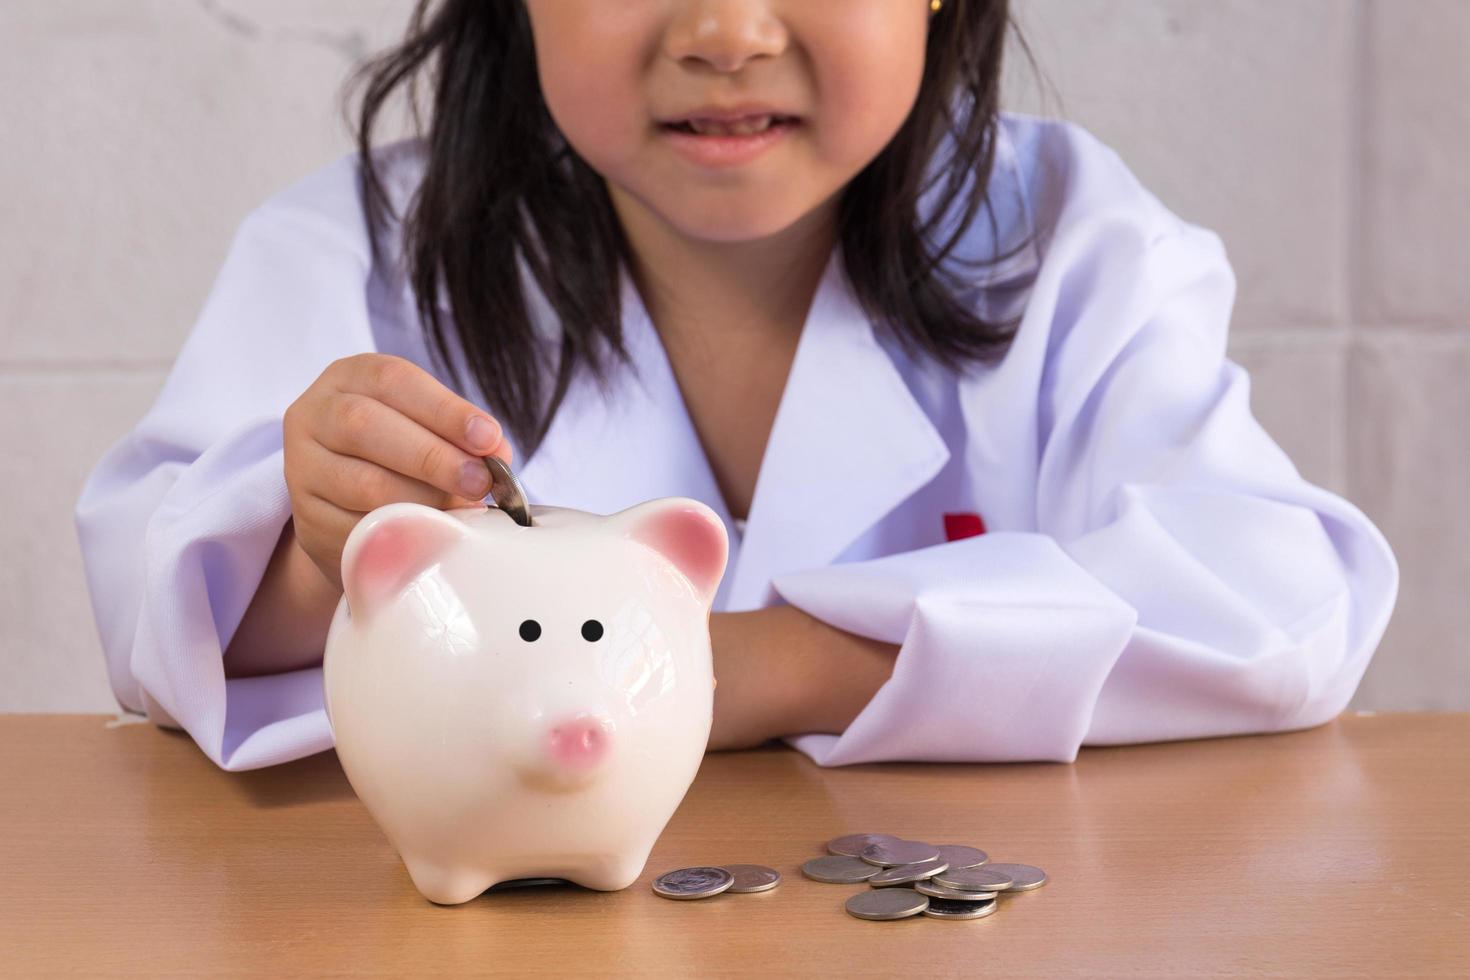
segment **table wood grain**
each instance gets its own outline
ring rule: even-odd
[[[1304,732],[1084,750],[1074,764],[890,764],[822,769],[785,747],[710,755],[635,885],[614,894],[564,887],[489,893],[461,906],[437,906],[418,895],[396,854],[357,799],[331,751],[286,765],[241,773],[221,772],[183,733],[91,715],[0,715],[0,826],[0,971],[8,975],[392,974],[885,975],[1470,975],[1470,713],[1349,716]],[[1052,877],[1041,889],[1003,899],[996,913],[982,920],[867,922],[845,915],[842,902],[860,888],[804,880],[798,867],[834,835],[874,831],[985,848],[995,860],[1037,864]],[[774,865],[785,878],[773,892],[674,903],[651,893],[652,877],[679,866],[736,862]]]

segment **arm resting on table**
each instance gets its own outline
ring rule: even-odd
[[[715,711],[709,746],[711,750],[747,748],[787,734],[811,732],[841,734],[891,675],[899,646],[838,629],[789,604],[749,611],[711,614],[710,626],[716,676]]]

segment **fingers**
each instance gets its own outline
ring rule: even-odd
[[[424,483],[445,493],[475,499],[482,499],[490,489],[490,475],[482,459],[434,433],[390,406],[364,395],[343,393],[336,398],[334,410],[318,434],[319,444],[337,454],[368,461],[402,476]],[[386,477],[374,477],[375,485],[386,484]]]
[[[366,513],[386,504],[401,501],[413,502],[440,509],[478,504],[478,500],[452,493],[369,460],[336,452],[319,444],[303,447],[312,472],[319,474],[320,485],[308,491],[348,511]]]
[[[466,454],[480,456],[495,454],[510,462],[509,447],[503,445],[503,432],[498,422],[488,414],[446,387],[424,369],[403,358],[389,355],[373,354],[351,359],[353,365],[339,390],[369,397],[388,406]]]
[[[308,492],[293,500],[293,514],[299,541],[326,578],[339,590],[343,587],[341,576],[341,559],[346,540],[352,530],[365,514],[346,510],[329,501]]]

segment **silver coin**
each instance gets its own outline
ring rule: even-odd
[[[828,841],[827,850],[832,854],[857,857],[863,849],[871,844],[887,841],[896,841],[901,838],[886,834],[851,834]]]
[[[1003,863],[987,865],[987,867],[1008,875],[1013,879],[1013,884],[1009,887],[1008,891],[1016,892],[1029,890],[1040,887],[1048,880],[1044,871],[1040,868],[1023,864]]]
[[[519,525],[526,527],[534,526],[525,492],[519,481],[507,464],[498,457],[491,455],[483,458],[492,479],[490,493],[498,508],[504,511]]]
[[[775,887],[781,880],[780,872],[766,866],[746,864],[732,864],[721,866],[735,878],[729,889],[730,893],[749,893],[765,891]]]
[[[734,877],[728,870],[718,867],[699,866],[679,869],[665,873],[654,880],[652,888],[660,896],[673,899],[699,899],[713,896],[730,888],[734,882]]]
[[[946,862],[952,869],[958,869],[981,866],[987,863],[989,859],[988,855],[983,850],[965,845],[942,844],[935,845],[940,853],[940,859]]]
[[[1008,874],[995,870],[996,866],[988,864],[977,868],[957,869],[944,872],[934,877],[936,883],[961,891],[1001,891],[1011,887],[1013,880]]]
[[[886,888],[861,892],[849,898],[845,904],[846,911],[855,917],[873,920],[893,920],[920,914],[929,906],[930,898],[910,889],[902,888]]]
[[[881,869],[858,858],[844,855],[831,855],[811,859],[803,863],[801,871],[807,877],[818,882],[841,884],[854,884],[866,881],[878,873]]]
[[[940,860],[886,867],[867,881],[872,887],[884,887],[907,884],[922,881],[946,870],[948,866]]]
[[[940,856],[938,850],[933,846],[919,841],[903,840],[871,843],[858,854],[861,859],[871,864],[887,867],[925,862],[935,860]]]
[[[924,915],[937,918],[956,919],[974,919],[988,916],[996,910],[997,900],[981,902],[968,902],[935,897],[930,897],[928,906],[922,911]]]
[[[994,891],[966,891],[954,889],[940,884],[932,880],[922,880],[914,883],[914,889],[933,898],[943,898],[960,901],[969,901],[973,902],[988,901],[997,897],[1001,893]]]

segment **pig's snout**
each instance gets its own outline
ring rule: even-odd
[[[585,771],[594,768],[605,759],[611,748],[613,729],[611,721],[605,718],[588,715],[579,715],[552,726],[546,736],[546,746],[548,753],[558,766],[575,771]]]

